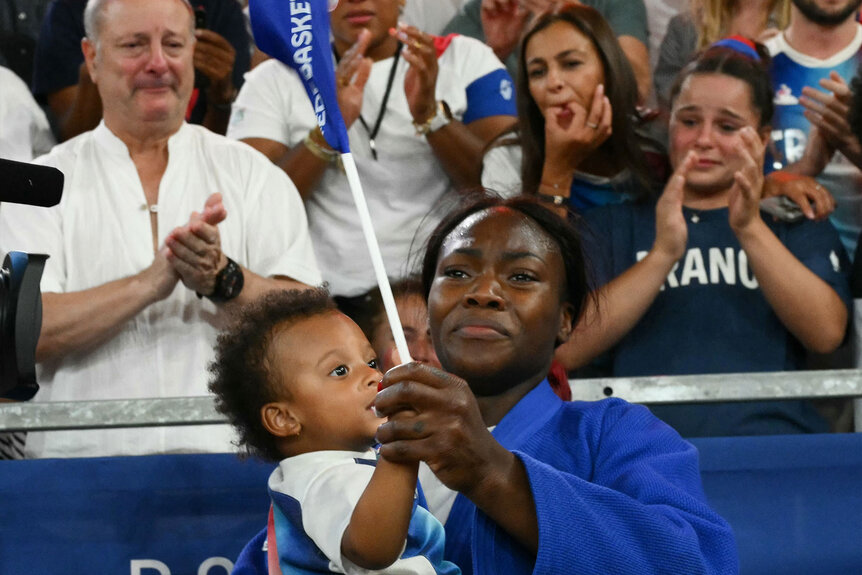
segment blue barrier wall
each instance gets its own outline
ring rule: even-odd
[[[273,466],[253,461],[242,462],[232,455],[177,455],[60,460],[0,461],[0,575],[110,574],[115,575],[225,575],[245,543],[264,525],[269,506],[265,483]]]
[[[161,456],[0,462],[0,575],[124,574],[137,575],[225,575],[244,544],[263,527],[268,507],[265,485],[272,465],[251,461],[242,462],[229,455],[169,455]],[[694,441],[700,450],[704,485],[713,506],[732,524],[738,540],[743,574],[820,575],[862,573],[862,434],[831,435],[701,439]]]
[[[741,573],[753,575],[839,575],[862,574],[862,433],[844,434],[727,438],[703,438],[692,441],[699,448],[704,486],[711,504],[733,527],[739,548]]]

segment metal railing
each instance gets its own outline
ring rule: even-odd
[[[862,369],[848,370],[805,371],[764,373],[725,374],[569,380],[575,400],[597,400],[612,396],[620,397],[632,403],[660,404],[677,403],[807,399],[855,398],[854,407],[855,431],[862,432]],[[0,431],[38,431],[192,425],[225,423],[226,419],[215,411],[212,397],[180,397],[172,398],[53,402],[0,403]]]

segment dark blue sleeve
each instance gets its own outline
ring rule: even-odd
[[[605,574],[683,573],[688,574],[734,574],[739,570],[735,539],[730,526],[709,507],[702,489],[696,449],[641,406],[633,406],[620,401],[608,409],[592,438],[562,436],[549,440],[560,444],[560,452],[566,450],[564,443],[589,442],[594,472],[591,477],[582,478],[571,472],[559,461],[541,461],[523,452],[515,451],[527,471],[535,503],[539,528],[539,551],[534,561],[484,514],[478,513],[474,534],[476,575],[529,572],[531,563],[533,575],[558,573]]]
[[[810,270],[834,289],[847,307],[848,316],[852,316],[852,297],[850,289],[850,278],[851,264],[838,232],[828,220],[819,222],[804,220],[794,224],[790,224],[785,234],[780,238],[791,253]]]
[[[84,60],[81,48],[81,41],[85,35],[83,20],[85,0],[55,0],[48,8],[43,21],[35,53],[32,91],[39,102],[44,102],[46,96],[64,88],[77,85],[79,80],[79,69]]]
[[[608,283],[614,278],[613,251],[611,243],[610,227],[613,222],[612,213],[608,208],[601,207],[590,210],[583,216],[575,216],[577,225],[581,236],[582,244],[591,286],[595,289]]]

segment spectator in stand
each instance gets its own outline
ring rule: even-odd
[[[803,219],[792,223],[762,216],[759,208],[764,179],[762,167],[773,106],[766,48],[733,38],[711,48],[683,70],[672,92],[671,161],[676,171],[658,202],[639,205],[625,204],[596,209],[585,216],[590,258],[596,267],[601,305],[589,308],[570,344],[561,348],[558,358],[570,370],[611,349],[610,376],[624,376],[783,371],[804,368],[806,349],[824,353],[836,349],[845,337],[851,303],[848,282],[849,261],[832,224]],[[653,411],[685,436],[770,434],[827,431],[827,424],[807,401],[664,406]]]
[[[468,0],[458,15],[447,26],[444,33],[456,33],[473,37],[486,42],[506,65],[511,74],[515,76],[518,66],[517,47],[531,16],[550,10],[559,0]],[[647,45],[648,37],[646,11],[643,0],[585,0],[577,3],[595,8],[605,18],[618,39],[623,51],[631,66],[636,78],[639,102],[645,102],[651,90],[651,73]]]
[[[483,160],[483,186],[504,193],[522,190],[554,205],[582,212],[598,205],[620,202],[650,193],[651,174],[632,120],[636,108],[637,88],[630,66],[614,33],[596,9],[576,3],[560,3],[535,16],[525,30],[519,55],[517,92],[519,116],[518,134],[514,139],[521,146],[499,145],[491,148]]]
[[[657,97],[663,120],[652,124],[654,137],[661,142],[667,141],[666,125],[669,112],[668,99],[672,83],[680,70],[699,50],[722,38],[736,34],[765,41],[776,36],[789,22],[790,0],[738,0],[728,3],[715,0],[695,0],[690,9],[674,18],[671,22],[661,48],[660,60],[654,75]],[[785,169],[770,175],[766,182],[765,197],[784,195],[791,199],[809,219],[822,219],[830,215],[835,209],[835,202],[829,191],[811,178],[820,172],[804,168],[801,164],[790,169]],[[771,172],[770,162],[767,162],[767,171]]]
[[[560,208],[583,212],[596,206],[634,200],[657,194],[657,184],[665,181],[669,174],[666,157],[634,123],[636,94],[634,79],[619,45],[606,23],[596,11],[576,3],[559,3],[530,22],[523,37],[517,87],[519,114],[518,130],[500,136],[483,157],[482,186],[507,195],[515,192],[538,193],[540,198]],[[802,207],[806,217],[824,219],[835,207],[828,192],[810,177],[777,175],[767,179],[763,197],[786,195]]]
[[[828,125],[836,118],[827,114],[824,121],[822,113],[828,110],[828,104],[847,98],[846,86],[855,76],[862,60],[862,27],[856,19],[862,0],[829,1],[825,0],[792,0],[790,24],[783,33],[767,41],[766,45],[773,57],[771,73],[775,93],[776,111],[766,170],[784,170],[818,177],[817,181],[834,196],[836,208],[831,218],[852,258],[862,227],[862,175],[860,153],[847,129],[837,124],[837,130]]]
[[[342,0],[330,15],[339,105],[347,126],[352,154],[356,160],[388,274],[397,276],[410,275],[406,267],[411,248],[419,245],[438,219],[448,193],[478,185],[482,153],[487,143],[515,122],[514,92],[511,79],[489,48],[474,39],[461,37],[439,38],[397,23],[402,0]],[[265,154],[291,177],[305,199],[315,250],[324,278],[345,313],[352,315],[351,305],[361,303],[361,295],[376,284],[351,195],[336,153],[326,145],[317,126],[316,116],[297,74],[276,60],[262,63],[249,73],[234,108],[227,136],[244,141]]]
[[[402,14],[403,21],[433,35],[441,34],[448,23],[458,12],[467,0],[410,0],[406,4]]]
[[[690,0],[644,0],[648,20],[650,67],[654,74],[658,60],[661,43],[665,37],[671,19],[678,14],[688,8]],[[651,105],[655,105],[655,89],[651,93]]]
[[[8,68],[15,72],[28,86],[32,83],[34,54],[36,48],[39,31],[49,0],[0,0],[0,66]]]
[[[61,204],[49,209],[9,204],[0,209],[0,249],[50,254],[42,279],[43,323],[36,352],[41,387],[37,400],[56,401],[207,395],[206,369],[216,335],[231,311],[266,292],[320,282],[301,201],[289,179],[254,150],[183,121],[194,88],[194,14],[185,0],[89,0],[85,17],[87,36],[82,44],[88,69],[104,105],[104,119],[97,128],[57,147],[36,162],[57,167],[66,175]],[[48,457],[96,456],[174,451],[232,451],[228,426],[194,426],[181,429],[163,428],[30,433],[26,449],[33,455]]]
[[[49,7],[43,22],[36,51],[32,89],[38,100],[47,104],[54,117],[60,141],[64,141],[96,127],[102,117],[102,102],[84,60],[81,48],[82,39],[85,35],[84,10],[87,0],[54,0]],[[186,119],[192,123],[200,124],[219,134],[225,134],[232,103],[250,65],[249,40],[241,8],[235,0],[192,0],[200,26],[195,31],[194,63],[196,71],[195,87]]]
[[[429,331],[427,309],[420,278],[411,276],[391,283],[391,287],[399,317],[412,361],[439,367],[441,366],[434,350]],[[375,287],[363,296],[364,303],[356,316],[351,318],[357,323],[370,342],[377,355],[381,369],[384,372],[401,363],[389,324],[379,288]]]
[[[783,30],[789,22],[790,0],[692,0],[688,8],[671,19],[659,50],[658,60],[653,76],[658,105],[664,110],[668,109],[670,91],[673,83],[678,74],[697,52],[728,36],[739,35],[763,42]]]
[[[19,161],[30,161],[33,157],[48,153],[55,143],[45,114],[35,101],[25,83],[11,70],[0,66],[0,158]]]

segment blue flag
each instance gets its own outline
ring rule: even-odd
[[[297,71],[310,98],[320,128],[327,143],[334,149],[342,153],[349,153],[349,143],[346,128],[337,102],[332,53],[330,45],[329,6],[338,4],[329,0],[250,0],[249,4],[252,28],[255,41],[259,49]]]

